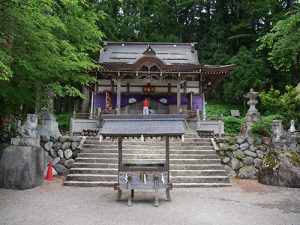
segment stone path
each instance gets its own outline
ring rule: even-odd
[[[45,182],[43,186],[33,189],[23,191],[0,189],[0,225],[51,225],[55,224],[74,225],[92,225],[99,224],[108,225],[112,224],[133,225],[163,224],[182,225],[215,225],[235,224],[252,225],[256,224],[265,225],[300,225],[300,189],[285,188],[262,185],[253,180],[231,180],[232,187],[214,188],[184,188],[171,190],[172,202],[166,202],[164,193],[160,194],[161,199],[159,208],[153,206],[153,192],[137,192],[132,207],[127,207],[127,201],[115,202],[116,194],[113,188],[97,187],[83,188],[63,186],[61,178],[56,180]]]

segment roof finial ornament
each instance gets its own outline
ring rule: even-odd
[[[156,53],[152,48],[150,44],[148,44],[148,48],[142,53],[145,55],[156,55]]]

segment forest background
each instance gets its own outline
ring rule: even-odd
[[[200,63],[207,64],[236,64],[236,71],[231,75],[209,95],[209,99],[226,104],[245,106],[245,95],[251,87],[258,91],[268,90],[272,87],[283,91],[287,84],[297,85],[299,81],[300,41],[300,24],[299,1],[284,0],[126,0],[17,0],[0,0],[0,117],[10,116],[19,117],[35,110],[39,101],[39,96],[43,95],[43,90],[53,90],[57,96],[56,114],[74,110],[67,103],[82,97],[82,87],[94,83],[95,79],[89,72],[97,67],[99,52],[103,40],[118,41],[161,42],[196,42]]]

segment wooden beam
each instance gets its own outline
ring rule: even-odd
[[[117,114],[120,114],[121,106],[121,79],[118,79],[117,82]]]

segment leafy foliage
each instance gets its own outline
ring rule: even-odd
[[[299,92],[295,87],[288,85],[285,88],[285,93],[281,93],[280,91],[275,89],[272,87],[269,92],[262,91],[259,95],[262,103],[263,107],[273,114],[277,114],[282,115],[285,121],[286,122],[290,120],[291,119],[297,119],[300,115],[300,105]]]
[[[86,71],[96,68],[96,64],[88,54],[99,50],[99,42],[103,36],[96,24],[98,17],[95,13],[91,4],[84,0],[65,1],[61,0],[44,0],[42,1],[34,0],[1,1],[0,13],[3,19],[0,25],[0,45],[2,44],[0,59],[0,68],[1,74],[0,87],[1,91],[0,96],[0,103],[4,108],[0,113],[3,114],[15,113],[21,109],[25,112],[34,111],[36,97],[42,92],[38,91],[50,87],[56,87],[52,89],[60,96],[64,95],[81,96],[80,92],[77,88],[95,81],[95,78],[88,75]]]
[[[225,133],[231,136],[237,136],[240,132],[241,127],[244,121],[242,118],[233,117],[231,116],[226,116],[228,117],[224,117],[224,125]]]
[[[271,137],[272,133],[272,121],[275,120],[282,120],[285,118],[281,115],[277,114],[273,115],[267,116],[266,117],[262,117],[261,120],[254,123],[251,128],[252,128],[252,133],[256,136],[258,136]]]
[[[264,61],[255,54],[248,50],[244,47],[241,47],[238,53],[232,58],[231,57],[230,63],[238,65],[237,66],[234,72],[224,84],[224,89],[225,99],[229,101],[242,101],[243,97],[244,97],[245,93],[249,92],[250,88],[257,90],[261,90],[265,86],[268,76],[270,72],[266,65]]]
[[[246,113],[247,107],[245,107],[241,104],[231,104],[218,101],[213,101],[209,100],[206,105],[206,115],[208,119],[216,119],[221,118],[221,114],[222,115],[225,117],[230,116],[230,110],[238,110],[240,111],[240,115],[242,116]]]
[[[80,92],[82,86],[87,86],[95,81],[94,77],[88,75],[88,71],[98,68],[95,62],[98,58],[100,41],[104,38],[108,40],[121,41],[197,42],[196,48],[199,54],[199,61],[204,64],[236,64],[237,68],[222,85],[215,89],[211,97],[236,103],[242,103],[244,95],[252,88],[259,91],[272,85],[280,90],[288,83],[295,81],[299,66],[299,13],[294,10],[300,4],[295,1],[284,0],[280,1],[276,0],[227,1],[215,0],[200,1],[196,0],[130,0],[126,1],[118,0],[16,0],[0,0],[0,13],[1,17],[0,30],[0,115],[14,114],[31,112],[35,110],[36,103],[42,90],[49,87],[60,97],[67,95],[83,97]],[[274,67],[283,71],[274,70],[268,63],[268,58]],[[221,116],[219,110],[213,117]],[[291,71],[293,78],[290,77],[287,71]],[[220,111],[226,116],[227,112]],[[259,47],[260,51],[255,51]]]
[[[262,50],[263,49],[268,49],[268,59],[277,70],[290,71],[294,63],[298,64],[300,59],[299,60],[300,48],[300,14],[299,10],[292,12],[287,13],[287,18],[279,21],[275,25],[270,32],[258,39],[260,41],[260,45],[258,49]]]
[[[72,113],[60,113],[62,114],[58,114],[56,115],[56,119],[58,123],[58,125],[60,130],[69,130],[70,128],[70,122],[72,115]]]

